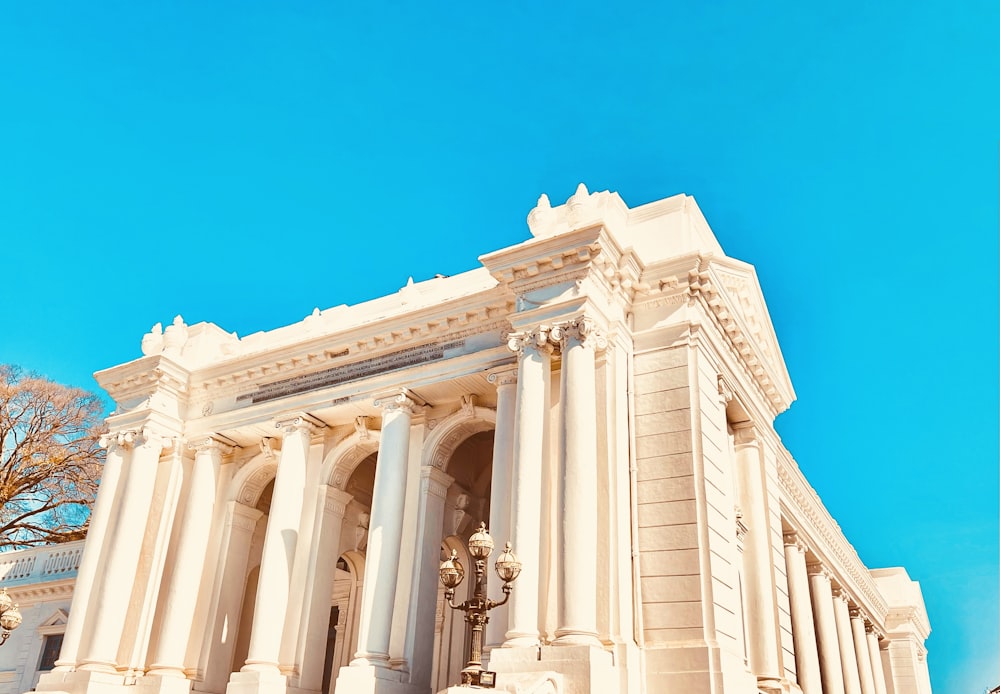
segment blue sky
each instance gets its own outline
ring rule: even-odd
[[[0,253],[6,297],[0,329],[0,362],[14,362],[62,381],[96,389],[91,372],[136,358],[142,333],[179,313],[190,323],[209,320],[241,335],[288,324],[319,308],[382,296],[407,282],[474,268],[478,255],[528,238],[524,217],[542,191],[561,203],[582,180],[593,190],[614,189],[632,206],[684,191],[695,196],[728,254],[755,264],[799,399],[775,426],[868,566],[905,565],[922,586],[932,622],[929,662],[936,694],[967,694],[1000,683],[998,667],[997,263],[998,132],[1000,128],[1000,5],[983,2],[593,4],[376,4],[356,8],[333,3],[5,3],[0,6]]]

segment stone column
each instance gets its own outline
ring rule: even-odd
[[[806,562],[806,548],[795,533],[784,534],[784,543],[793,639],[798,684],[804,694],[823,694],[817,642],[811,603]]]
[[[220,546],[224,549],[212,589],[213,603],[210,609],[211,627],[201,660],[204,667],[204,682],[197,689],[212,692],[224,691],[230,675],[244,592],[251,540],[258,520],[263,516],[262,512],[234,501],[228,501]]]
[[[310,590],[305,608],[303,642],[305,646],[302,658],[299,688],[318,691],[322,685],[335,567],[340,553],[339,545],[344,515],[348,504],[353,498],[349,493],[323,484],[319,489],[320,495],[315,526],[318,530],[317,538],[309,558],[308,573],[311,579]]]
[[[857,659],[862,694],[875,694],[873,671],[866,638],[865,619],[859,608],[850,608],[850,621],[855,651]]]
[[[196,452],[174,559],[174,569],[166,595],[157,648],[149,674],[184,678],[184,660],[195,612],[196,601],[204,565],[216,494],[216,483],[223,456],[233,449],[210,436],[192,445]]]
[[[516,398],[517,365],[507,365],[489,373],[488,380],[497,386],[496,427],[494,437],[489,530],[500,549],[512,538],[510,528]],[[491,611],[485,634],[485,656],[494,648],[501,646],[508,628],[509,605],[504,605]]]
[[[134,447],[128,463],[123,489],[114,512],[112,536],[106,540],[107,548],[100,567],[103,577],[97,587],[90,613],[94,616],[88,642],[80,659],[79,669],[112,673],[116,673],[117,655],[131,598],[134,580],[138,567],[151,505],[160,455],[163,450],[172,446],[172,440],[145,428],[134,440]]]
[[[861,694],[861,689],[857,656],[854,646],[854,639],[851,629],[847,596],[842,587],[832,591],[835,616],[836,621],[845,688],[845,694]]]
[[[883,669],[878,635],[871,623],[866,623],[866,638],[870,661],[872,666],[874,685],[876,694],[888,694],[887,690],[885,674]]]
[[[359,649],[351,665],[366,665],[387,668],[389,663],[389,649],[402,531],[409,449],[409,438],[412,415],[417,404],[405,388],[375,399],[375,406],[383,408],[381,440],[377,458],[373,497],[373,506],[370,519],[359,631]]]
[[[434,630],[439,579],[440,554],[445,502],[448,490],[454,479],[436,467],[423,465],[420,472],[420,501],[417,525],[417,546],[420,550],[417,556],[418,563],[412,597],[415,603],[413,618],[408,626],[407,640],[412,646],[406,650],[412,654],[411,682],[420,685],[430,684],[434,659]]]
[[[818,643],[819,657],[823,687],[823,694],[845,694],[844,683],[830,578],[829,574],[820,564],[809,564],[808,569],[811,586],[811,592],[815,629]]]
[[[547,417],[547,396],[551,375],[551,348],[547,327],[542,326],[532,331],[514,333],[509,336],[508,347],[518,355],[517,391],[515,409],[512,492],[511,497],[511,540],[514,552],[522,563],[522,569],[509,601],[508,626],[504,647],[536,646],[539,642],[539,572],[540,554],[542,466],[545,454],[544,439]]]
[[[554,644],[601,646],[596,627],[597,573],[595,543],[597,535],[597,438],[595,349],[606,347],[606,339],[590,319],[581,318],[555,328],[552,336],[562,342],[562,443],[559,464],[559,485],[561,518],[561,536],[556,543],[559,551],[558,602],[558,618]]]
[[[88,534],[75,583],[69,619],[64,636],[59,658],[54,669],[58,671],[70,670],[76,665],[83,632],[89,631],[88,612],[89,600],[99,581],[98,572],[102,567],[101,555],[113,530],[111,523],[112,513],[124,463],[130,453],[136,432],[126,431],[101,436],[100,444],[108,450],[101,474],[99,491],[91,514]]]
[[[276,427],[283,431],[283,440],[265,533],[253,622],[247,660],[241,671],[264,673],[271,676],[279,675],[279,657],[283,635],[282,623],[289,604],[290,585],[304,494],[306,468],[311,436],[315,428],[314,420],[307,415],[298,415],[292,418],[276,422]]]
[[[755,674],[759,686],[766,689],[780,689],[783,672],[781,666],[774,579],[772,569],[773,562],[770,543],[768,515],[760,446],[756,431],[751,425],[735,428],[735,479],[738,502],[748,529],[743,552],[745,586],[747,597],[746,618],[751,671]]]

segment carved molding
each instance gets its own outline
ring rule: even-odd
[[[584,316],[569,321],[557,323],[553,325],[549,338],[560,346],[561,351],[565,351],[570,340],[576,341],[583,346],[598,351],[606,349],[608,342],[606,332],[598,327],[597,323],[591,318]]]
[[[275,428],[281,430],[284,435],[288,435],[300,432],[304,432],[312,436],[322,429],[326,427],[325,422],[307,413],[301,412],[282,416],[274,420],[274,424]]]
[[[474,406],[472,411],[460,410],[440,421],[424,443],[423,465],[445,470],[454,452],[461,443],[474,434],[484,431],[494,430],[496,425],[496,412],[491,409]]]
[[[518,368],[516,364],[509,364],[490,370],[487,374],[487,381],[496,386],[498,390],[502,387],[516,385]],[[507,342],[507,335],[503,339]]]
[[[544,324],[528,330],[511,332],[507,336],[507,348],[519,356],[523,356],[524,352],[529,349],[545,353],[551,354],[558,345],[558,340],[553,340],[551,336],[552,327]]]
[[[848,589],[875,619],[881,622],[888,611],[888,605],[875,584],[874,580],[831,516],[789,456],[782,451],[778,455],[777,467],[780,495],[783,502],[789,509],[790,520],[799,530],[803,530],[815,545],[812,549],[836,563],[838,575]]]

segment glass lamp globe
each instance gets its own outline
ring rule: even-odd
[[[447,589],[453,589],[459,585],[464,578],[465,571],[458,559],[457,550],[452,549],[451,557],[441,563],[439,571],[440,580]]]
[[[2,615],[0,615],[0,625],[4,630],[9,631],[16,629],[22,623],[22,616],[16,604],[4,611]]]
[[[492,552],[494,548],[494,542],[492,538],[486,530],[485,523],[481,522],[476,532],[470,538],[468,544],[470,553],[474,559],[486,559]]]
[[[498,558],[495,565],[496,572],[502,581],[509,583],[515,580],[518,576],[521,569],[521,564],[511,550],[511,543],[507,542],[504,550]]]

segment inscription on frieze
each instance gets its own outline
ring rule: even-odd
[[[237,396],[237,404],[256,404],[310,391],[337,385],[379,374],[390,372],[417,365],[437,361],[445,358],[448,352],[465,347],[466,339],[461,339],[448,342],[411,347],[387,354],[328,369],[314,373],[281,380],[259,386],[255,391]]]

